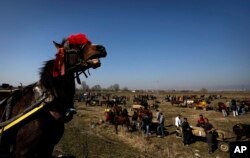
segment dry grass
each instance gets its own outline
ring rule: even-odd
[[[213,153],[212,156],[207,154],[207,144],[202,141],[198,141],[188,146],[183,146],[180,138],[176,138],[174,133],[175,129],[173,125],[174,123],[174,119],[178,113],[185,117],[187,117],[191,125],[195,125],[197,119],[200,113],[209,119],[212,124],[218,129],[226,131],[226,137],[230,137],[233,136],[232,131],[232,126],[237,123],[249,123],[250,121],[249,113],[245,115],[235,118],[231,115],[228,117],[223,117],[221,113],[214,111],[195,110],[190,108],[185,108],[173,106],[166,102],[162,102],[159,109],[164,113],[166,120],[165,127],[170,134],[163,138],[158,138],[154,133],[150,138],[145,138],[142,133],[136,132],[131,133],[126,131],[126,127],[119,126],[118,131],[118,135],[115,134],[114,126],[110,125],[107,123],[102,123],[99,121],[104,119],[104,107],[86,107],[84,103],[75,103],[78,113],[70,123],[66,124],[65,133],[62,139],[56,147],[54,153],[70,154],[74,155],[78,158],[133,158],[148,158],[152,157],[165,158],[190,158],[197,157],[208,158],[210,157],[225,158],[229,157],[229,153],[224,153],[218,150]],[[230,99],[233,98],[250,98],[250,94],[244,93],[237,94],[235,93],[226,93],[222,95]],[[167,94],[160,94],[155,94],[161,102],[166,95]],[[128,102],[127,109],[131,106],[133,102]],[[211,104],[217,105],[218,100],[217,100]],[[132,97],[133,94],[126,94]],[[176,94],[177,95],[181,95],[181,92]],[[124,94],[116,94],[120,96]],[[131,116],[133,114],[129,111]],[[222,99],[221,101],[226,101]]]

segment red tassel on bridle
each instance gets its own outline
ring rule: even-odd
[[[63,48],[59,48],[57,54],[56,53],[56,58],[54,64],[53,70],[52,71],[53,77],[63,76],[65,74],[65,70],[64,55],[64,50]]]
[[[65,66],[64,59],[65,53],[64,48],[59,48],[57,54],[56,53],[56,58],[54,64],[54,66],[52,71],[53,77],[56,77],[65,75]],[[69,36],[67,39],[68,43],[69,44],[71,48],[75,49],[80,48],[80,47],[89,43],[91,43],[84,34],[80,33],[78,34]]]

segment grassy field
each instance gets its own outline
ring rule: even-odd
[[[68,154],[76,156],[78,158],[147,158],[151,157],[164,158],[170,157],[171,158],[189,158],[198,157],[207,158],[212,157],[221,158],[225,158],[229,157],[229,153],[223,153],[217,149],[212,155],[208,155],[206,142],[201,141],[197,141],[188,146],[183,146],[181,138],[176,138],[175,135],[174,119],[178,113],[185,117],[187,117],[190,124],[195,126],[199,114],[202,114],[209,119],[216,129],[219,129],[225,131],[228,138],[233,136],[232,130],[232,126],[238,123],[250,123],[250,113],[236,117],[231,114],[227,117],[223,117],[221,113],[211,110],[207,111],[201,110],[195,110],[192,108],[188,108],[173,106],[163,100],[167,93],[156,92],[151,94],[155,95],[161,103],[159,109],[165,116],[165,126],[169,134],[163,138],[159,138],[153,133],[149,138],[145,138],[140,132],[127,132],[125,127],[119,126],[118,131],[119,129],[118,135],[115,134],[114,126],[110,125],[107,123],[101,123],[101,120],[104,120],[104,111],[105,107],[93,106],[87,106],[81,102],[76,102],[75,106],[78,112],[74,119],[65,126],[65,132],[63,137],[59,143],[55,148],[54,155],[63,154]],[[225,98],[213,101],[212,104],[216,105],[218,101],[225,101],[232,98],[241,99],[250,98],[250,94],[245,92],[216,92],[218,94],[220,94]],[[191,94],[202,95],[198,92],[174,92],[175,95],[193,95]],[[125,95],[131,97],[136,94],[127,92],[125,93],[118,93],[115,95]],[[126,106],[129,110],[132,104],[132,98]],[[206,95],[214,94],[215,92],[206,93]],[[128,110],[130,115],[132,115],[132,111]],[[155,116],[155,110],[152,110]]]

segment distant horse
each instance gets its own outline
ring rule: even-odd
[[[129,130],[130,125],[130,121],[127,109],[122,109],[122,107],[118,106],[114,106],[109,113],[106,114],[108,114],[110,118],[112,123],[115,127],[116,134],[118,134],[118,125],[126,125],[128,130]]]
[[[129,131],[130,124],[130,120],[128,116],[116,115],[115,114],[114,122],[116,134],[118,134],[118,125],[126,125],[126,126]]]
[[[75,35],[72,35],[60,44],[53,42],[58,50],[55,60],[50,60],[46,62],[44,67],[41,69],[39,82],[35,83],[23,88],[23,89],[14,91],[12,95],[1,103],[0,108],[0,157],[37,158],[46,158],[51,157],[54,147],[62,137],[64,132],[64,123],[69,122],[73,117],[76,112],[74,108],[75,78],[77,78],[79,83],[79,74],[90,68],[96,68],[100,66],[100,62],[99,58],[106,57],[106,49],[101,45],[94,45],[88,40],[84,34],[79,34]],[[15,125],[7,130],[7,126],[20,119],[38,108],[38,110]]]

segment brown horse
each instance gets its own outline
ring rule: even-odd
[[[130,120],[128,116],[116,115],[115,114],[114,122],[116,134],[118,134],[118,125],[123,125],[121,126],[126,125],[128,132],[129,130],[130,124]]]
[[[115,106],[111,108],[106,114],[106,121],[109,121],[114,125],[115,129],[117,135],[118,133],[118,125],[126,125],[128,130],[129,130],[130,125],[130,121],[127,109],[121,109],[123,108],[119,106]]]
[[[65,123],[71,120],[76,112],[74,108],[75,80],[76,76],[79,81],[79,73],[91,68],[96,68],[100,66],[100,62],[99,58],[106,57],[107,54],[105,48],[101,45],[93,45],[82,33],[77,35],[72,35],[60,44],[53,42],[58,50],[55,60],[50,60],[46,62],[44,67],[41,69],[39,82],[35,83],[16,91],[8,98],[3,101],[0,106],[0,157],[37,158],[42,158],[51,157],[54,146],[58,143],[62,136],[64,131],[64,123]],[[13,123],[13,120],[19,119],[32,110],[38,108],[41,108],[17,124],[7,130],[5,130],[9,124]]]

